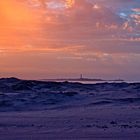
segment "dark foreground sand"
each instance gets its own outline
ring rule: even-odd
[[[96,107],[92,106],[94,107],[89,107],[60,109],[47,111],[40,111],[18,112],[11,112],[13,113],[6,112],[0,113],[0,140],[18,140],[16,139],[25,140],[51,140],[49,139],[56,140],[65,140],[69,139],[74,140],[91,140],[89,139],[98,140],[102,139],[105,140],[140,140],[140,108],[134,107],[120,107],[122,106],[114,107]]]
[[[0,140],[140,140],[140,84],[131,84],[125,83],[111,84],[107,83],[103,84],[87,85],[76,83],[52,83],[32,81],[26,81],[15,79],[0,79]]]

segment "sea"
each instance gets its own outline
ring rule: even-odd
[[[91,84],[104,83],[125,83],[123,82],[128,83],[140,83],[140,81],[132,81],[128,80],[120,81],[109,81],[111,80],[107,81],[108,80],[104,81],[91,81],[79,80],[75,81],[69,80],[42,80],[40,81],[54,82],[65,82],[78,83],[87,84]]]

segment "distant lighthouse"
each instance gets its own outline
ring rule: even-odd
[[[80,75],[80,79],[83,79],[83,75],[81,73]]]

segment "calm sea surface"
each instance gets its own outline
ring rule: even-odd
[[[73,81],[69,80],[71,81],[67,80],[41,80],[44,81],[49,81],[60,82],[64,82],[69,81],[67,82],[77,83],[90,84],[103,83],[120,83],[124,82],[129,83],[140,83],[140,81],[79,81],[81,80],[77,81]]]

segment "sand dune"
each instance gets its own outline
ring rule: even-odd
[[[53,139],[53,140],[58,139],[64,140],[69,139],[77,140],[78,139],[83,139],[88,140],[93,139],[95,140],[102,139],[109,140],[107,139],[115,140],[113,139],[122,140],[138,140],[140,137],[140,93],[140,83],[113,83],[91,84],[72,83],[66,82],[49,82],[35,81],[21,80],[14,78],[9,78],[7,79],[0,79],[0,135],[1,139],[8,139],[6,140],[15,139],[32,139],[36,140]]]

